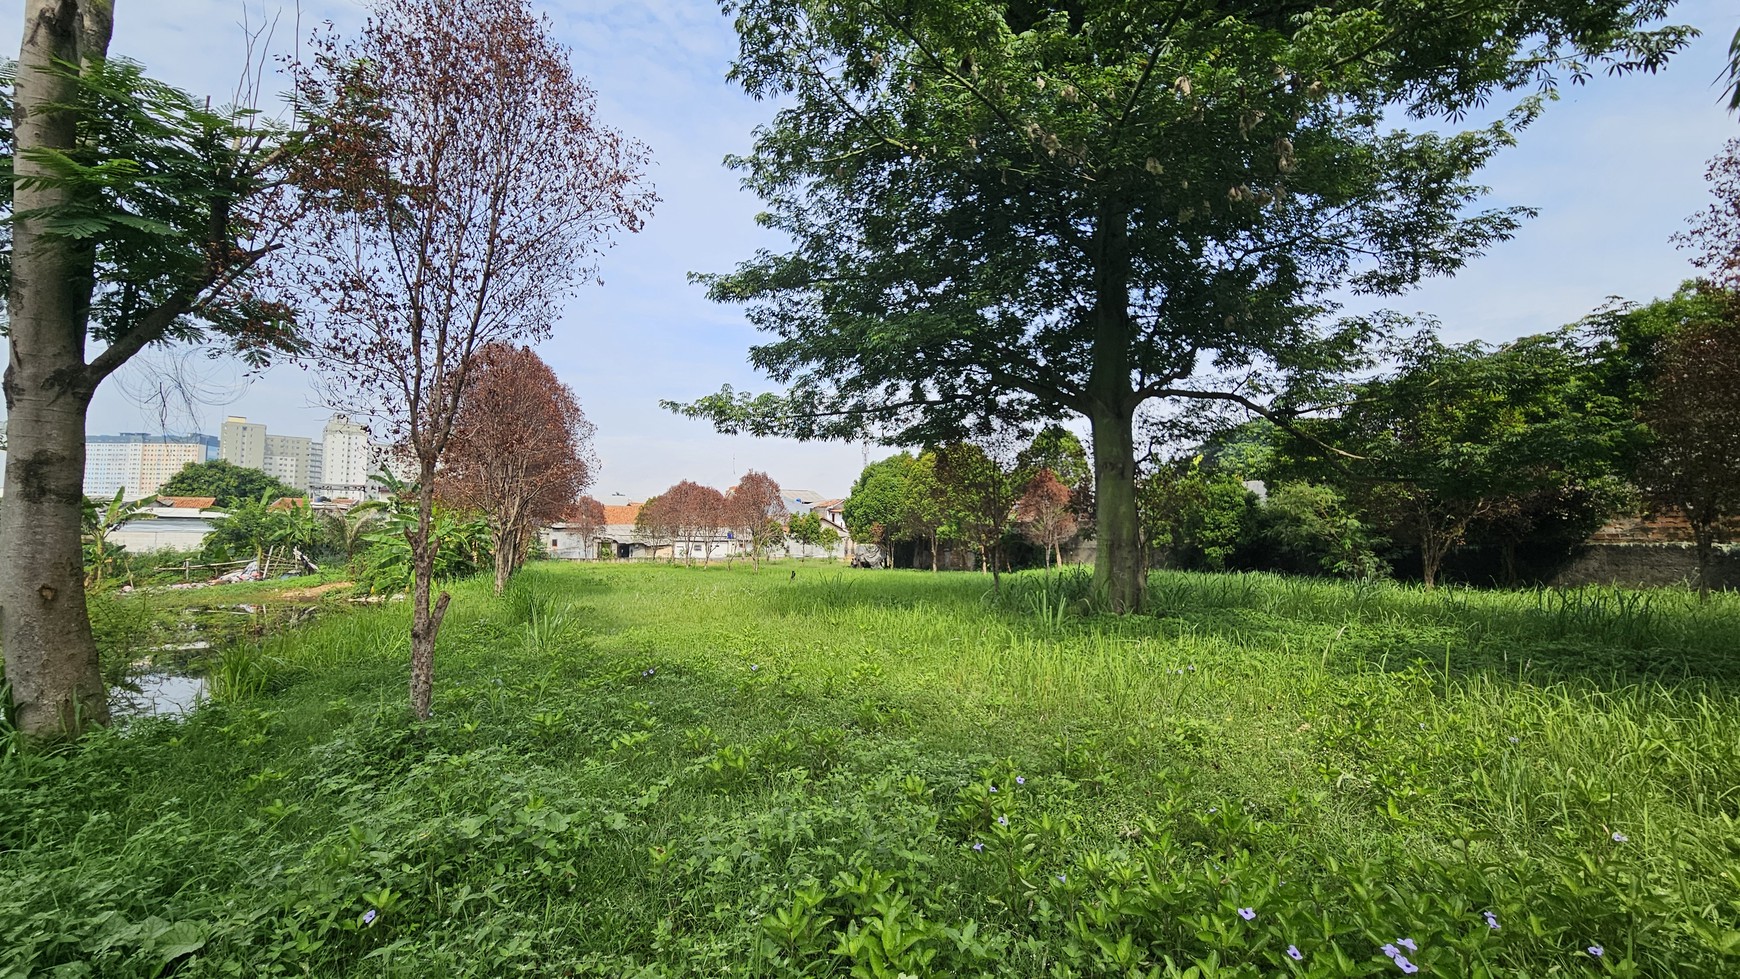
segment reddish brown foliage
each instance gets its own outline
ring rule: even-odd
[[[522,563],[538,526],[562,518],[575,504],[576,498],[592,481],[591,425],[585,418],[571,389],[561,383],[549,366],[530,348],[497,343],[483,347],[474,359],[439,480],[438,491],[454,503],[483,509],[488,515],[494,539],[497,592]]]
[[[1072,492],[1048,469],[1041,469],[1028,484],[1026,489],[1016,506],[1016,516],[1024,534],[1046,552],[1048,561],[1054,553],[1061,563],[1061,543],[1074,536],[1078,527],[1072,504]]]
[[[1690,219],[1691,229],[1674,237],[1681,247],[1698,251],[1693,261],[1717,287],[1730,292],[1740,291],[1740,138],[1728,142],[1707,167],[1706,176],[1716,201]]]
[[[279,285],[307,312],[308,362],[324,375],[327,403],[350,414],[388,419],[419,470],[420,517],[409,536],[413,558],[412,707],[426,718],[431,696],[433,647],[448,596],[429,603],[434,561],[430,519],[436,469],[449,447],[470,367],[486,344],[547,335],[572,285],[593,272],[597,256],[615,231],[635,231],[656,198],[640,183],[646,150],[594,120],[595,96],[524,0],[380,0],[354,45],[330,35],[316,42],[313,61],[294,68],[300,108],[333,136],[312,141],[300,158],[299,191],[285,191],[284,202],[306,214],[277,269]]]
[[[1648,465],[1639,473],[1643,491],[1656,505],[1681,509],[1690,525],[1697,551],[1701,594],[1707,594],[1709,555],[1726,519],[1740,512],[1740,326],[1729,321],[1687,325],[1673,340],[1654,381],[1653,399],[1644,417],[1655,439]]]
[[[726,503],[724,495],[715,489],[685,479],[644,504],[637,520],[637,529],[652,538],[685,543],[685,562],[691,561],[691,544],[703,547],[703,563],[709,562],[713,544],[723,536],[726,517]]]
[[[758,570],[762,552],[783,537],[787,514],[779,485],[765,473],[749,470],[727,494],[725,511],[727,524],[738,537],[749,545],[751,556]]]

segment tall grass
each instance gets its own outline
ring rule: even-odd
[[[329,617],[237,652],[215,703],[181,724],[147,723],[49,762],[15,757],[0,768],[0,974],[81,966],[99,974],[754,976],[1365,976],[1402,973],[1383,947],[1407,936],[1423,976],[1730,975],[1740,940],[1732,877],[1740,809],[1740,607],[1726,595],[1703,607],[1672,591],[1481,592],[1242,575],[1155,574],[1146,615],[1100,616],[1083,571],[1014,574],[998,596],[984,575],[869,571],[755,575],[743,569],[534,564],[498,599],[484,582],[460,584],[437,652],[435,718],[413,725],[404,712],[408,614],[402,602]]]

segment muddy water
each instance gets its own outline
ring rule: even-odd
[[[111,713],[118,718],[165,716],[178,717],[189,713],[207,699],[208,687],[204,673],[220,657],[225,648],[283,630],[306,621],[316,614],[317,606],[272,604],[268,606],[242,604],[182,609],[153,624],[125,681],[110,688]]]

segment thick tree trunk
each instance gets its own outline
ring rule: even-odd
[[[90,253],[71,240],[44,235],[40,219],[13,219],[13,274],[8,302],[10,350],[3,386],[7,408],[8,460],[0,518],[0,640],[19,730],[32,737],[76,736],[91,725],[107,723],[108,710],[86,608],[80,526],[86,413],[95,383],[84,361],[84,341],[92,286]],[[46,107],[77,101],[75,84],[48,71],[56,62],[84,65],[106,53],[110,30],[110,4],[88,0],[27,0],[15,89],[14,131],[17,148],[71,149],[76,143],[76,119]],[[67,187],[20,185],[14,187],[14,213],[63,209],[75,200]],[[14,163],[19,176],[41,175],[43,168],[20,153]]]
[[[431,597],[437,542],[433,540],[432,521],[434,464],[425,464],[421,475],[418,519],[410,541],[413,563],[413,619],[411,631],[411,661],[409,696],[412,713],[418,720],[431,717],[435,642],[451,596],[442,591],[431,606]]]
[[[1098,539],[1095,568],[1095,588],[1103,595],[1111,611],[1121,614],[1138,613],[1142,608],[1145,590],[1145,567],[1140,542],[1140,526],[1137,508],[1136,475],[1132,414],[1118,411],[1096,412],[1091,420],[1095,471],[1096,515]]]

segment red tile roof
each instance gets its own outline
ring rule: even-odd
[[[159,505],[179,509],[204,509],[212,507],[215,503],[215,497],[160,496],[158,500]]]
[[[633,525],[641,508],[641,503],[622,505],[607,505],[603,507],[605,515],[604,524],[609,525]]]

